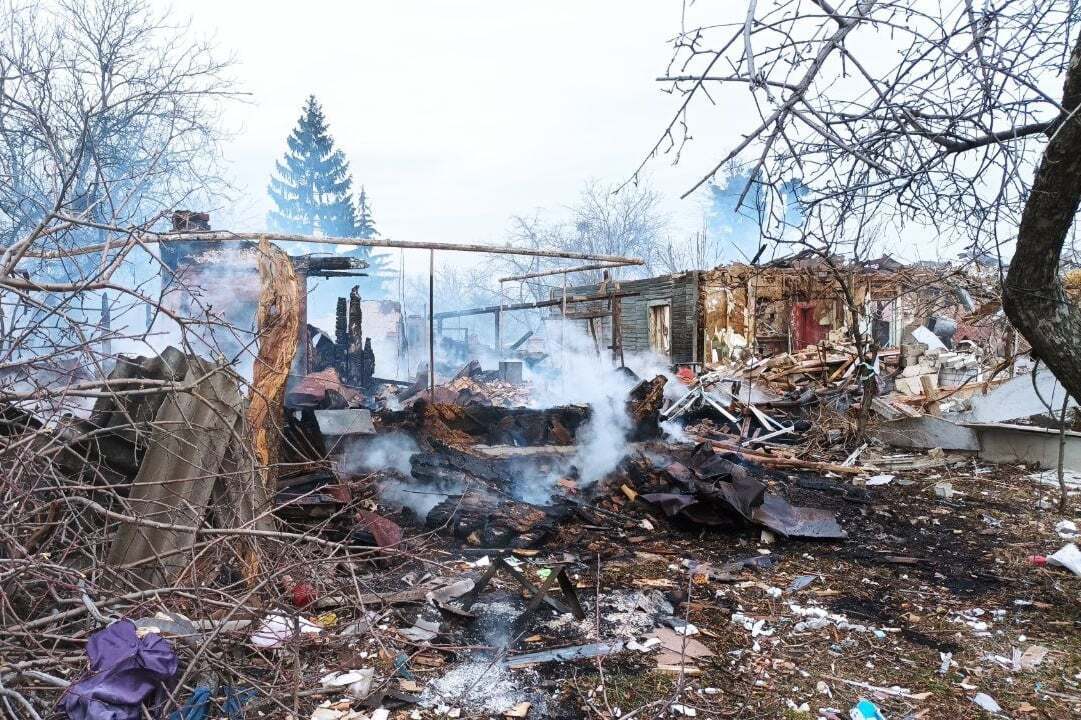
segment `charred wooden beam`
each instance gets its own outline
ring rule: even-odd
[[[355,286],[351,289],[348,304],[349,313],[347,322],[346,367],[344,379],[347,384],[358,386],[362,386],[364,359],[363,316],[359,286]]]
[[[632,431],[632,439],[636,441],[656,437],[660,434],[659,421],[661,409],[664,403],[664,390],[668,380],[663,376],[656,376],[653,380],[640,382],[630,393],[628,401],[628,411],[631,419]]]
[[[539,506],[508,499],[478,491],[469,491],[462,495],[450,496],[431,510],[426,519],[427,526],[432,529],[446,528],[454,536],[465,539],[471,538],[483,546],[500,547],[509,546],[524,547],[542,542],[557,526],[559,522],[574,512],[573,506]]]

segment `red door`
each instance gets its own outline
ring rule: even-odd
[[[820,324],[815,318],[815,305],[811,303],[794,303],[792,311],[792,327],[795,333],[795,350],[798,351],[815,344],[827,338],[830,326]]]

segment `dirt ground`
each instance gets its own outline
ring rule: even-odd
[[[417,645],[409,660],[413,680],[398,680],[424,700],[391,712],[391,717],[498,717],[514,705],[532,717],[632,717],[845,718],[859,698],[872,699],[886,718],[974,718],[994,716],[973,701],[981,692],[1001,707],[1000,717],[1057,718],[1081,716],[1081,644],[1079,638],[1081,579],[1062,569],[1035,565],[1030,556],[1051,554],[1067,542],[1055,532],[1056,521],[1078,517],[1039,507],[1057,493],[1030,480],[1026,468],[977,466],[970,461],[957,466],[895,473],[889,484],[862,488],[837,480],[833,492],[800,488],[797,475],[775,477],[772,488],[804,503],[837,509],[849,539],[836,542],[763,541],[759,530],[719,531],[669,525],[639,500],[624,504],[623,515],[652,519],[631,531],[602,524],[568,523],[537,553],[522,553],[518,568],[528,576],[565,562],[575,581],[588,619],[577,622],[544,606],[520,636],[493,638],[523,606],[521,593],[506,579],[497,580],[474,608],[475,619],[444,616],[440,638]],[[503,660],[539,650],[615,638],[640,638],[662,624],[666,614],[669,624],[689,621],[697,633],[685,636],[705,646],[710,657],[689,658],[660,670],[656,648],[623,651],[598,659],[543,663],[516,670],[502,668]],[[444,543],[431,552],[448,566],[475,573],[481,550]],[[770,565],[718,579],[716,570],[732,560],[758,557]],[[627,598],[645,598],[670,608],[628,608]],[[386,625],[408,626],[415,612],[401,609]],[[948,500],[935,496],[936,483],[951,482],[955,495]],[[383,673],[394,674],[394,664],[372,647]],[[805,588],[789,589],[800,576],[815,576]]]

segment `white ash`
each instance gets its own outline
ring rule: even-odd
[[[531,696],[529,678],[524,674],[514,674],[499,662],[487,658],[470,661],[452,668],[446,674],[428,684],[421,696],[420,705],[430,708],[439,705],[462,708],[471,711],[499,715],[525,701],[535,702],[536,698]]]
[[[637,638],[653,630],[657,625],[660,618],[672,616],[673,608],[659,591],[617,591],[610,594],[601,596],[601,636],[608,637]],[[584,639],[597,639],[595,612],[586,607],[586,619],[579,621],[574,619],[572,615],[566,614],[544,624],[550,629],[559,630],[574,626]],[[583,600],[584,607],[588,604]]]

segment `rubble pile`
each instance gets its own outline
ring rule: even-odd
[[[949,350],[913,343],[860,360],[850,344],[825,341],[815,347],[709,371],[640,379],[624,367],[591,380],[621,388],[609,403],[530,408],[531,387],[469,364],[430,393],[423,372],[412,385],[346,383],[334,363],[292,381],[283,392],[275,467],[257,464],[244,423],[250,408],[235,376],[175,350],[118,364],[109,381],[169,383],[166,393],[102,396],[88,419],[50,428],[13,408],[5,409],[4,453],[64,442],[38,473],[49,481],[26,486],[16,505],[27,518],[2,545],[5,588],[0,686],[42,716],[58,706],[70,717],[194,714],[327,720],[448,717],[725,716],[847,717],[852,708],[872,706],[888,717],[926,717],[938,703],[983,708],[989,701],[1020,716],[1042,707],[1063,717],[1081,709],[1073,656],[1063,630],[1081,623],[1073,601],[1076,522],[1055,522],[1037,509],[1049,486],[1011,468],[986,466],[972,452],[898,452],[871,436],[854,443],[849,430],[869,387],[877,388],[871,409],[914,419],[949,409],[948,400],[926,394],[960,375],[981,383],[986,358],[968,346]],[[110,674],[118,641],[148,660],[137,674]],[[113,681],[137,684],[138,692],[117,692]]]

